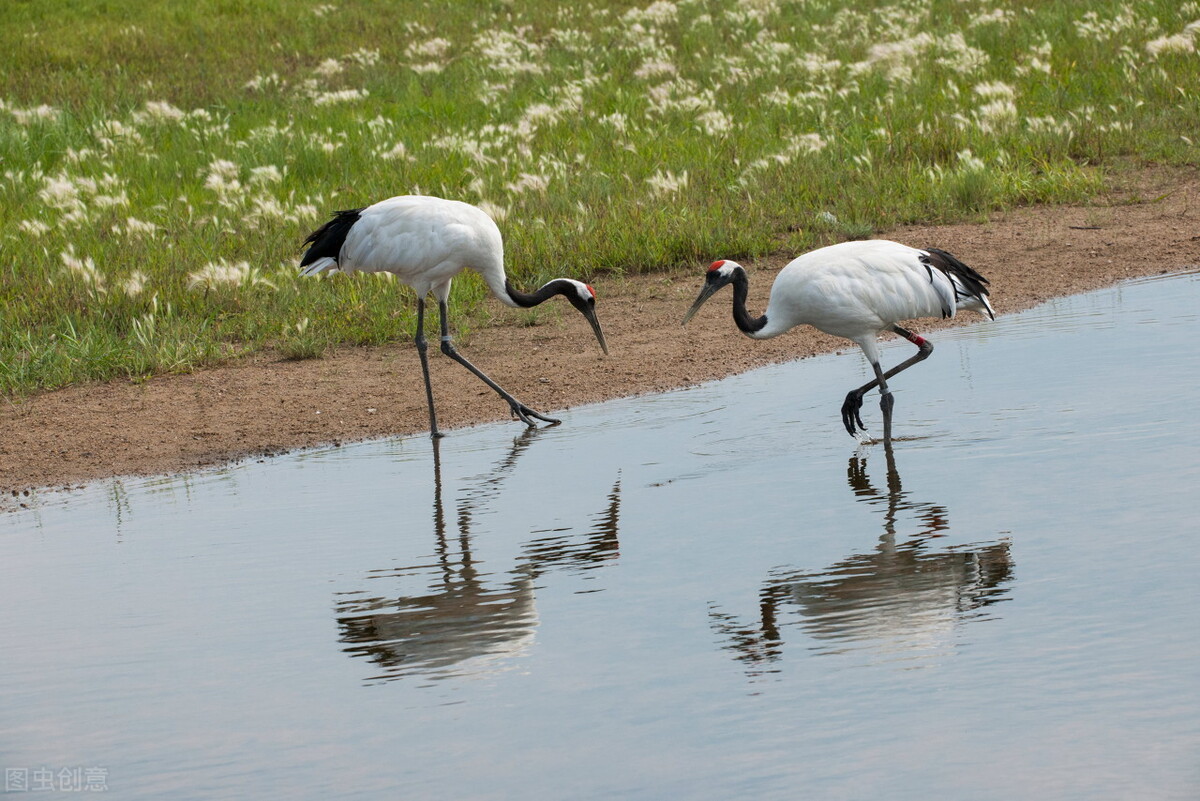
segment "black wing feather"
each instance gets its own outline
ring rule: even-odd
[[[922,262],[929,266],[935,267],[946,274],[955,276],[967,293],[966,297],[983,297],[989,294],[987,287],[989,281],[973,269],[948,252],[935,248],[924,248],[929,255],[920,257]]]
[[[360,217],[364,208],[336,211],[333,218],[309,235],[301,247],[312,244],[301,260],[300,266],[304,267],[321,258],[327,257],[337,261],[342,247],[349,232]]]

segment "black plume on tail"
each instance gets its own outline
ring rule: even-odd
[[[312,244],[302,259],[300,266],[304,267],[321,258],[329,258],[338,261],[339,255],[348,233],[360,217],[364,208],[336,211],[333,218],[309,235],[302,246]]]
[[[933,267],[948,275],[958,279],[958,283],[966,293],[965,297],[977,297],[983,300],[989,293],[987,287],[989,283],[987,279],[953,255],[943,250],[935,248],[924,248],[929,256],[922,256],[921,261],[929,267]]]

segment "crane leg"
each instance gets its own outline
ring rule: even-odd
[[[421,363],[426,392],[431,432],[431,437],[436,439],[443,436],[438,429],[427,355],[428,344],[425,336],[424,327],[425,303],[424,298],[419,298],[417,302],[417,318],[415,342]]]
[[[872,366],[876,374],[880,395],[880,405],[883,417],[884,434],[883,439],[885,447],[890,447],[891,443],[892,412],[894,405],[894,398],[886,382],[886,376],[879,364],[875,362]]]
[[[894,404],[894,399],[887,387],[886,380],[928,357],[934,349],[931,342],[895,324],[891,330],[918,346],[918,353],[884,373],[876,362],[872,364],[876,374],[876,378],[864,385],[848,393],[842,408],[843,422],[849,434],[854,437],[857,428],[866,431],[860,416],[863,394],[879,385],[881,393],[881,407],[884,413],[885,435],[885,443],[890,441],[891,410]]]
[[[443,301],[439,301],[439,307],[441,334],[441,351],[465,367],[496,392],[509,404],[513,415],[530,427],[535,427],[534,418],[553,424],[560,424],[560,420],[545,416],[526,406],[502,388],[481,370],[475,366],[455,349],[451,341],[449,330],[447,304]]]

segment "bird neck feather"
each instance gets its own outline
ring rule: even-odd
[[[525,293],[518,290],[506,279],[504,286],[505,293],[516,306],[527,308],[536,306],[556,295],[565,293],[569,285],[559,280],[551,281],[532,293]]]
[[[748,277],[744,270],[738,269],[735,273],[733,279],[733,315],[735,323],[740,330],[747,335],[753,337],[766,326],[768,317],[764,314],[756,318],[752,317],[745,306],[748,298]]]

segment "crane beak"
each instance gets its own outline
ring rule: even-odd
[[[609,353],[603,332],[595,312],[595,308],[588,307],[581,310],[588,321],[606,357]]]
[[[702,289],[699,296],[685,315],[682,321],[681,325],[686,325],[706,301],[718,290],[724,285],[722,284],[708,281]]]

